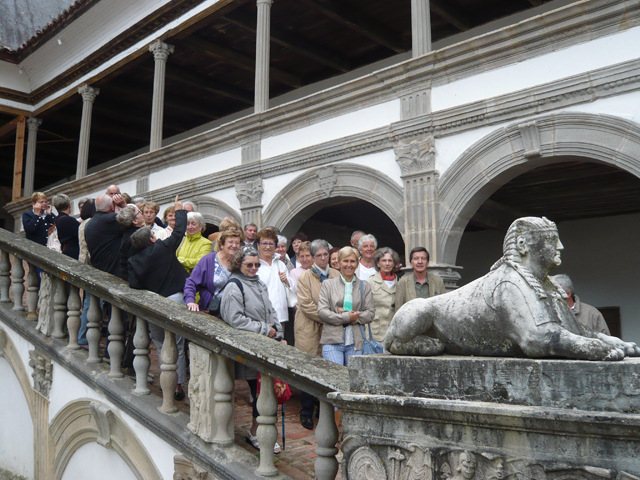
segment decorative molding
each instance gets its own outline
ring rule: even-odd
[[[176,455],[174,458],[174,471],[173,480],[221,480],[221,477],[212,474],[202,467],[191,461],[182,455]]]
[[[233,208],[226,203],[214,197],[208,196],[197,196],[190,199],[196,204],[198,212],[202,214],[206,222],[219,225],[225,217],[229,216],[233,217],[237,224],[241,222],[241,216],[238,211]]]
[[[134,195],[138,196],[142,195],[148,192],[149,190],[149,175],[143,175],[145,176],[141,176],[136,179],[136,194]]]
[[[417,91],[401,96],[401,120],[406,120],[430,114],[431,112],[431,88]]]
[[[174,52],[176,46],[167,44],[158,39],[149,45],[149,51],[153,53],[154,59],[156,61],[162,61],[166,62],[170,54]]]
[[[92,87],[88,84],[84,84],[78,88],[78,93],[82,96],[83,102],[93,103],[100,92],[100,89]]]
[[[241,149],[241,163],[244,164],[255,162],[261,160],[261,143],[259,140],[247,145],[243,145]]]
[[[90,404],[90,408],[93,414],[97,430],[97,435],[96,442],[100,445],[108,449],[112,449],[111,440],[111,428],[110,423],[115,414],[108,406],[96,401],[92,401]]]
[[[245,208],[253,208],[261,206],[262,199],[262,195],[264,191],[261,178],[257,178],[252,180],[248,180],[243,182],[236,182],[235,186],[236,190],[236,195],[240,203],[241,210]]]
[[[396,155],[396,161],[400,166],[402,173],[402,177],[423,173],[435,169],[435,140],[433,135],[429,135],[423,139],[416,139],[407,144],[400,144],[394,147],[394,151]]]
[[[320,190],[329,198],[333,189],[337,183],[338,179],[335,170],[334,166],[331,165],[320,169],[316,170],[317,181],[319,185]]]
[[[214,415],[215,405],[214,396],[215,394],[213,385],[216,371],[216,366],[213,353],[208,350],[193,343],[190,343],[190,356],[191,374],[188,387],[190,407],[190,421],[187,427],[189,431],[201,438],[206,442],[211,442],[215,435]]]
[[[48,399],[52,383],[52,375],[53,365],[50,359],[35,350],[31,350],[29,353],[29,366],[33,369],[32,376],[34,385],[33,389]]]
[[[525,158],[533,158],[541,155],[540,144],[540,136],[537,123],[534,121],[521,124],[517,125],[521,135],[524,148],[524,152],[523,154]]]

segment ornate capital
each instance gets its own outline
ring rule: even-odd
[[[269,6],[271,6],[273,2],[273,0],[257,0],[256,2],[257,6],[262,5],[260,4],[265,4]]]
[[[87,84],[85,84],[78,88],[78,93],[82,95],[83,102],[89,102],[94,103],[95,99],[100,92],[100,89],[92,87]]]
[[[42,124],[43,120],[35,117],[29,117],[26,121],[27,126],[30,132],[31,131],[37,131],[40,125]]]
[[[31,375],[34,380],[34,389],[48,399],[52,381],[52,365],[51,360],[34,350],[29,352],[30,360],[29,365],[33,370]]]
[[[249,180],[245,182],[237,182],[235,187],[237,197],[239,200],[241,208],[247,208],[259,206],[261,205],[262,194],[264,191],[262,185],[262,181],[259,177],[259,179]]]
[[[324,192],[327,197],[330,197],[333,189],[337,183],[338,179],[337,175],[333,166],[332,165],[318,170],[316,174],[320,189]]]
[[[434,136],[430,135],[425,138],[420,140],[414,140],[407,144],[402,144],[393,148],[396,155],[396,160],[400,166],[403,176],[421,173],[435,169],[435,141]]]
[[[174,52],[175,46],[167,44],[158,39],[153,43],[149,45],[149,50],[153,53],[155,61],[161,60],[166,61],[169,55]]]

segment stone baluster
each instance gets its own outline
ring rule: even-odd
[[[35,265],[29,264],[29,271],[27,277],[27,303],[28,311],[27,320],[32,321],[37,321],[37,316],[38,294],[40,283],[40,279],[37,272],[37,268]]]
[[[150,339],[147,321],[139,317],[136,317],[136,331],[134,337],[134,353],[135,357],[133,362],[133,366],[136,374],[136,387],[133,393],[137,395],[147,395],[151,392],[148,386],[148,374],[150,366],[149,351]]]
[[[3,250],[0,257],[0,303],[10,303],[9,290],[11,284],[11,280],[10,276],[11,266],[8,252]]]
[[[235,382],[234,379],[234,362],[221,354],[216,354],[217,364],[214,383],[214,389],[215,393],[214,397],[215,405],[214,415],[216,427],[216,432],[212,442],[220,446],[225,447],[230,446],[234,444],[233,432],[234,408],[234,402],[233,391]]]
[[[67,348],[75,350],[81,348],[78,343],[78,334],[80,327],[80,319],[82,304],[79,293],[79,288],[74,285],[70,285],[70,290],[67,303],[67,327],[69,335],[69,340]]]
[[[111,378],[124,378],[121,368],[124,351],[125,329],[122,317],[122,311],[117,307],[113,305],[108,327],[109,331],[108,341],[109,339],[108,351],[110,359],[110,363],[111,367],[108,376]]]
[[[315,472],[317,480],[334,480],[337,474],[339,465],[336,456],[338,452],[336,445],[338,438],[338,429],[335,423],[334,407],[329,403],[324,401],[320,401],[320,412],[319,421],[316,429],[315,436],[317,443],[315,451],[317,455],[315,462]]]
[[[274,448],[277,438],[277,429],[275,425],[277,421],[277,403],[274,388],[274,382],[272,377],[262,374],[261,377],[261,390],[257,400],[257,407],[259,414],[257,421],[259,425],[257,431],[257,435],[260,446],[260,464],[256,473],[262,476],[274,476],[279,473],[274,464]]]
[[[55,278],[56,285],[54,297],[54,313],[53,317],[54,321],[54,328],[51,336],[58,339],[64,338],[66,337],[66,333],[65,329],[67,316],[67,298],[66,291],[67,293],[66,283],[61,279],[57,277],[53,277]]]
[[[161,353],[162,366],[161,364],[160,384],[163,392],[163,403],[159,411],[165,413],[174,413],[178,410],[174,402],[174,393],[176,389],[178,381],[177,366],[178,352],[174,333],[165,329],[164,340]]]
[[[99,297],[92,294],[90,296],[90,304],[87,316],[87,331],[86,335],[89,347],[89,352],[87,360],[87,363],[100,363],[101,359],[99,356],[99,345],[102,335],[100,330],[102,315]]]
[[[22,302],[25,289],[24,286],[24,277],[25,273],[22,260],[16,256],[14,256],[14,263],[12,273],[12,279],[13,285],[12,289],[14,297],[14,305],[12,309],[15,311],[24,311],[23,302]]]

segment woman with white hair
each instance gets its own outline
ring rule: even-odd
[[[277,235],[277,246],[275,251],[279,256],[279,260],[283,262],[287,268],[290,273],[295,267],[291,260],[289,258],[287,252],[286,254],[288,243],[287,238],[281,235]]]
[[[366,281],[370,277],[376,274],[376,271],[374,259],[375,252],[378,244],[377,239],[371,234],[367,234],[360,237],[358,241],[358,250],[361,256],[356,274],[360,280]]]
[[[205,221],[202,215],[197,212],[189,212],[187,215],[187,232],[183,241],[177,252],[177,258],[190,275],[199,260],[212,251],[212,242],[201,235],[205,227]]]

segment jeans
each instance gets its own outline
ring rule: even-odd
[[[348,358],[354,355],[361,355],[363,351],[355,351],[355,344],[345,346],[345,343],[323,345],[322,353],[322,357],[334,363],[345,366],[348,366]]]

